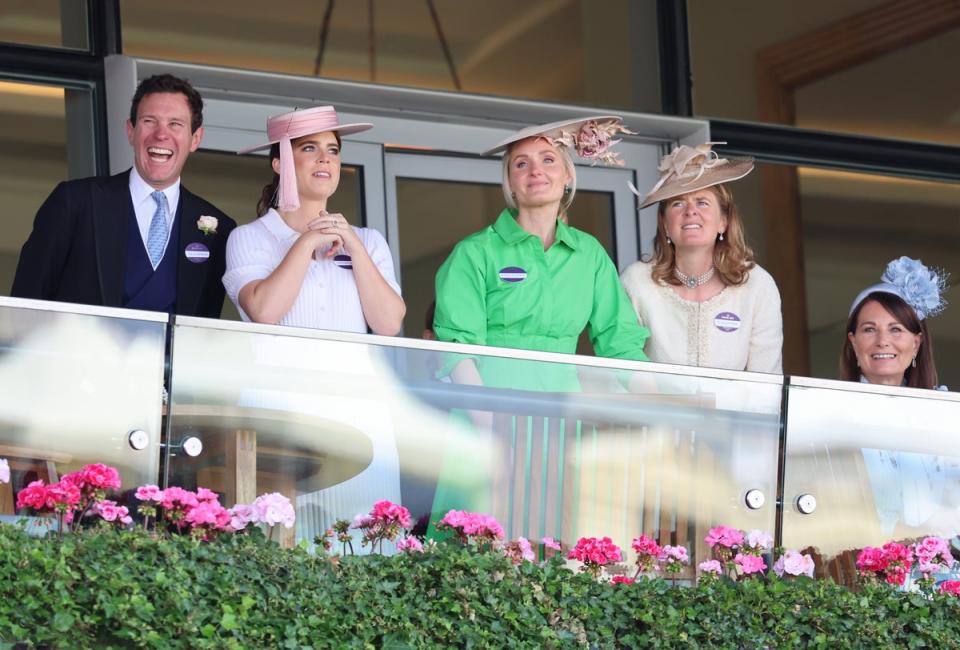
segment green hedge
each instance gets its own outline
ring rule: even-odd
[[[642,580],[632,585],[601,584],[554,561],[515,567],[503,556],[442,544],[432,552],[391,557],[345,557],[337,564],[299,549],[284,550],[259,535],[228,535],[210,544],[185,537],[153,537],[143,532],[88,531],[62,540],[30,538],[12,526],[0,525],[0,638],[4,647],[100,648],[111,647],[214,648],[600,647],[835,648],[960,648],[960,600],[939,594],[930,599],[880,586],[859,593],[812,579],[732,582],[717,579],[694,588],[673,587],[663,580]]]

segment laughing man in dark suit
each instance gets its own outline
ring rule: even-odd
[[[60,183],[37,212],[32,233],[22,248],[11,293],[15,296],[218,318],[224,298],[225,243],[236,223],[211,204],[182,187],[179,176],[190,153],[198,148],[203,134],[202,97],[187,81],[164,73],[142,80],[133,97],[127,131],[136,162],[133,168],[116,176],[87,178]]]

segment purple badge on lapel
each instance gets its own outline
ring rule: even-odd
[[[505,267],[499,271],[499,278],[504,281],[514,283],[524,281],[527,277],[527,272],[523,269],[519,267],[514,267]]]
[[[351,270],[353,269],[352,263],[352,259],[349,255],[343,254],[337,254],[333,259],[334,264],[341,268]]]
[[[731,333],[738,330],[741,325],[741,318],[732,312],[719,312],[714,319],[714,324],[716,328],[723,332]]]
[[[184,251],[185,256],[187,260],[193,263],[202,263],[208,261],[210,256],[210,252],[207,246],[199,242],[195,242],[187,245]]]

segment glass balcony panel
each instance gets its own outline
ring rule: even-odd
[[[401,503],[411,511],[418,533],[436,538],[435,524],[450,508],[494,514],[510,538],[551,536],[571,546],[581,536],[611,536],[625,551],[640,532],[689,549],[697,562],[709,554],[703,539],[710,527],[721,524],[773,531],[781,377],[713,371],[707,378],[684,374],[690,370],[654,365],[581,358],[254,325],[179,319],[174,333],[172,408],[174,441],[193,434],[203,439],[204,452],[194,459],[171,450],[169,483],[191,488],[201,485],[223,494],[225,503],[248,502],[263,492],[281,491],[297,504],[297,528],[286,532],[284,542],[311,541],[339,518],[351,520],[382,498]],[[455,384],[440,370],[462,360],[483,366],[488,385]],[[750,488],[764,493],[767,503],[754,511],[743,500]]]
[[[125,492],[143,484],[156,482],[158,472],[166,323],[166,315],[61,305],[66,310],[57,312],[58,304],[0,298],[0,395],[0,457],[9,459],[12,483],[0,485],[0,514],[13,516],[16,493],[34,479],[50,482],[89,463],[105,463],[120,470]],[[130,430],[145,431],[147,448],[134,450],[127,439]]]
[[[949,538],[960,532],[960,447],[954,426],[960,416],[960,397],[950,393],[914,389],[874,387],[838,382],[794,378],[789,391],[786,450],[783,532],[783,545],[788,548],[816,547],[822,555],[824,570],[840,582],[854,583],[856,551],[866,546],[879,546],[888,541],[912,540],[932,534]],[[813,495],[817,508],[810,514],[802,514],[798,500],[802,495]]]

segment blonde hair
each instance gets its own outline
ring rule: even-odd
[[[559,214],[566,224],[566,213],[573,201],[576,191],[576,185],[577,179],[575,166],[571,155],[567,147],[551,143],[557,151],[566,171],[571,175],[571,181],[568,186],[569,190],[565,192],[560,204]],[[502,158],[502,190],[506,204],[510,208],[516,210],[518,208],[510,186],[509,176],[512,147],[518,143],[512,143],[505,152]]]
[[[750,271],[755,265],[753,250],[746,244],[743,229],[743,224],[731,192],[723,183],[708,187],[717,197],[721,213],[728,219],[723,241],[716,241],[714,246],[713,261],[718,275],[725,285],[738,286],[747,281]],[[657,230],[654,245],[652,278],[656,281],[680,286],[681,282],[674,276],[676,253],[673,246],[668,240],[665,223],[665,214],[668,203],[676,196],[659,201]]]

